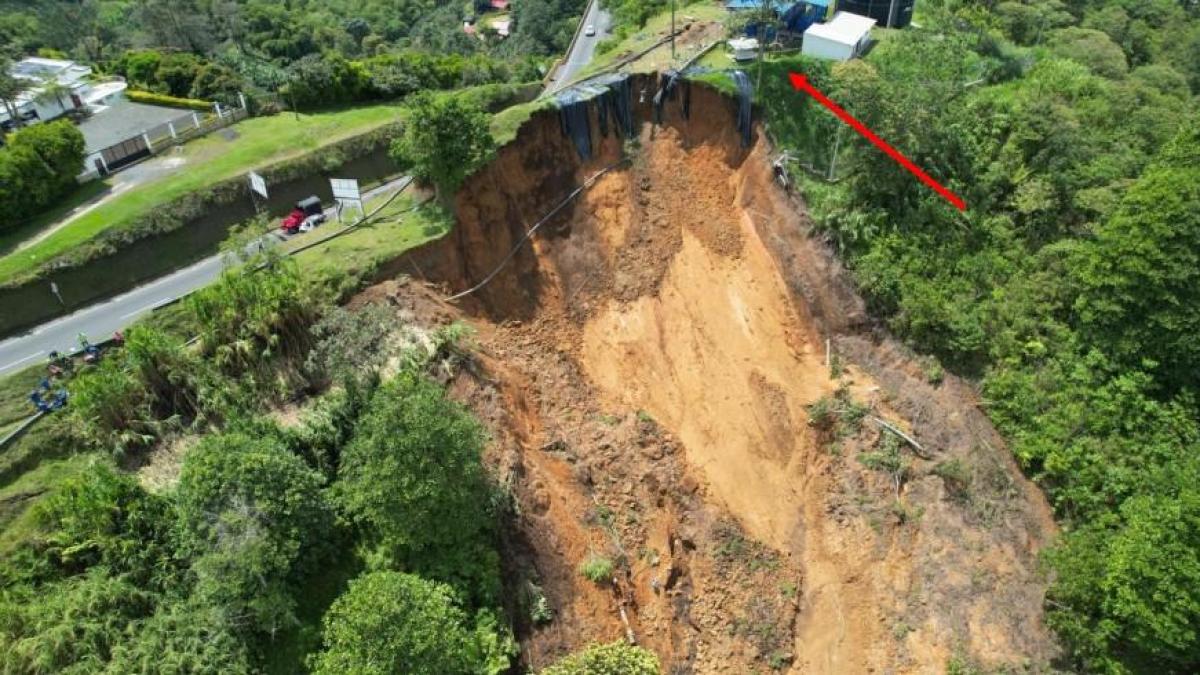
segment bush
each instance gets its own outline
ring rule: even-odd
[[[613,577],[614,565],[612,561],[606,557],[592,554],[578,566],[580,574],[594,583],[599,584],[606,584],[611,583]]]
[[[593,645],[578,653],[570,655],[541,671],[540,675],[659,675],[661,666],[656,655],[648,650],[621,642],[615,642],[607,645]]]
[[[5,146],[0,148],[0,232],[23,225],[27,219],[53,204],[76,187],[75,177],[84,170],[85,142],[82,134],[70,121],[60,120],[43,124],[29,126],[7,136]]]
[[[125,96],[132,102],[169,107],[181,108],[206,112],[211,112],[215,109],[213,102],[189,98],[184,98],[158,93],[128,89]]]
[[[499,673],[507,669],[512,641],[495,632],[493,623],[485,620],[472,627],[465,611],[456,603],[454,591],[449,587],[410,574],[382,571],[370,573],[351,582],[349,590],[335,601],[323,620],[324,650],[311,658],[310,665],[316,675],[348,673],[363,675],[402,673],[413,675],[439,675],[461,673]]]

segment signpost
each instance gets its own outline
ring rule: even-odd
[[[259,200],[255,199],[254,195],[258,194],[265,202],[268,198],[268,192],[265,180],[262,176],[251,170],[248,175],[251,193],[251,200],[256,213],[261,212]]]
[[[351,205],[357,207],[361,215],[365,217],[365,212],[357,179],[343,179],[331,178],[330,180],[333,195],[338,204],[337,215],[340,222],[341,218],[341,212],[343,207]]]
[[[255,172],[251,171],[248,175],[252,192],[259,194],[264,200],[268,198],[268,193],[265,181],[263,177]]]

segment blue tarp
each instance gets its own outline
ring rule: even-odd
[[[627,74],[614,74],[597,77],[567,89],[555,95],[555,105],[559,108],[560,123],[563,133],[571,138],[581,158],[585,160],[590,159],[593,149],[588,108],[595,102],[601,134],[609,135],[609,120],[613,122],[613,131],[631,138],[634,132],[632,115],[631,86]]]
[[[725,4],[726,9],[732,11],[761,9],[763,4],[762,0],[728,0]],[[771,7],[777,12],[781,13],[787,11],[795,2],[789,2],[782,0],[774,0]],[[827,3],[829,0],[821,0]]]

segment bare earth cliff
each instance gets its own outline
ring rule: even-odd
[[[1039,669],[1056,651],[1040,616],[1045,582],[1038,574],[1037,553],[1054,533],[1043,496],[1018,473],[968,385],[950,376],[935,385],[908,351],[874,330],[834,258],[810,235],[803,204],[773,184],[766,140],[757,131],[744,149],[736,125],[737,102],[692,84],[687,118],[679,97],[665,105],[662,125],[650,124],[656,79],[633,81],[635,140],[601,135],[597,111],[590,109],[594,155],[583,162],[553,110],[536,114],[492,163],[473,177],[457,196],[457,226],[448,236],[393,263],[394,275],[356,300],[389,302],[416,321],[435,325],[464,319],[477,329],[477,363],[457,375],[451,388],[490,428],[489,465],[514,496],[517,517],[505,537],[509,604],[521,625],[524,662],[535,669],[589,642],[631,638],[660,654],[666,673],[794,673],[942,672],[950,660]],[[542,227],[481,290],[451,304],[443,298],[479,283],[499,266],[529,228],[577,187],[606,167],[607,172]],[[597,556],[616,562],[615,583],[592,583],[578,572],[580,563]],[[883,422],[919,442],[920,452],[885,428]]]

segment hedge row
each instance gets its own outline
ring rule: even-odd
[[[164,94],[130,89],[126,91],[127,98],[133,102],[170,107],[174,107],[209,112],[213,111],[214,103],[196,99],[182,98]]]

